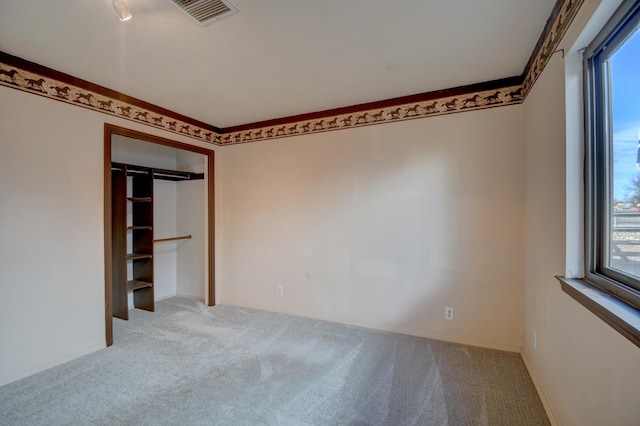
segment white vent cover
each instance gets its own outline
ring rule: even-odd
[[[238,10],[229,0],[169,0],[186,13],[200,25],[205,26],[224,18],[234,14],[238,12]]]

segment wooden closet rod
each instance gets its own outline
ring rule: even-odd
[[[154,243],[165,242],[177,240],[187,239],[191,239],[192,237],[192,235],[185,235],[187,236],[182,236],[169,238],[159,239],[153,240]]]

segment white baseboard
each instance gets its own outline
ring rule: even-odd
[[[522,348],[518,345],[512,345],[489,342],[470,339],[459,339],[446,336],[426,333],[418,330],[414,330],[397,327],[383,327],[363,322],[351,321],[346,321],[339,319],[313,315],[312,316],[291,311],[274,309],[270,307],[260,306],[252,304],[226,300],[222,298],[219,303],[238,307],[242,307],[286,314],[296,316],[332,322],[377,330],[393,332],[408,335],[453,343],[498,350],[502,351],[520,353]]]
[[[51,361],[38,365],[38,366],[10,374],[0,378],[0,386],[2,386],[10,383],[30,376],[65,363],[89,354],[97,351],[106,348],[106,344],[93,346],[71,353]]]
[[[190,295],[192,294],[180,293],[179,292],[174,295],[175,296],[182,297],[200,301],[204,303],[205,302],[205,298],[200,296]],[[169,296],[172,297],[174,296]]]
[[[165,294],[155,295],[154,300],[156,302],[170,298],[179,295],[176,293],[167,293],[169,294]]]
[[[551,425],[558,426],[559,424],[554,414],[549,401],[540,382],[537,378],[529,360],[524,352],[521,352],[521,356],[534,385],[540,398]]]

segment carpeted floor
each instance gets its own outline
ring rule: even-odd
[[[186,298],[172,298],[157,303],[155,314],[133,309],[129,321],[114,320],[114,346],[0,388],[0,425],[154,425],[159,424],[194,425],[549,425],[547,418],[520,355],[274,313],[222,305],[210,307]]]

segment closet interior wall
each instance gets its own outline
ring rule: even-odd
[[[206,179],[179,182],[157,179],[153,179],[153,232],[155,240],[191,234],[191,239],[154,243],[153,275],[154,279],[154,299],[158,300],[177,295],[181,295],[204,300],[206,288],[206,231],[205,227],[206,211]],[[205,156],[114,134],[112,141],[112,162],[162,169],[200,173],[205,173]],[[129,177],[127,181],[127,194],[131,195],[133,178]],[[129,308],[133,308],[133,293],[128,294]],[[127,222],[131,223],[131,209],[127,210]],[[128,262],[128,276],[132,275],[132,263]],[[128,253],[132,250],[131,242],[128,238]]]

